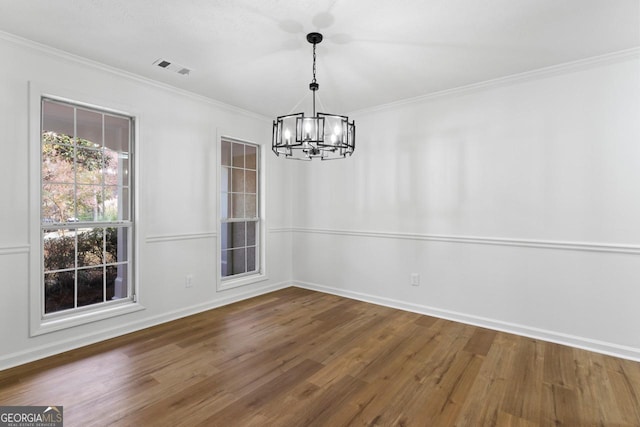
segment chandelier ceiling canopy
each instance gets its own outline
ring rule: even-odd
[[[313,96],[313,108],[311,116],[307,116],[303,113],[295,113],[277,117],[273,122],[272,149],[277,156],[284,155],[287,159],[305,160],[309,161],[315,158],[326,160],[345,158],[352,155],[355,149],[355,121],[350,122],[348,116],[320,112],[316,112],[316,93],[319,89],[319,85],[316,80],[316,45],[322,41],[323,37],[320,33],[313,32],[306,35],[307,41],[313,45],[313,78],[309,86]]]

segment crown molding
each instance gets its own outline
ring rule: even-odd
[[[467,85],[417,96],[350,112],[349,115],[368,114],[426,102],[437,99],[468,94],[483,90],[501,87],[554,76],[610,64],[618,63],[632,59],[640,59],[640,46],[624,50],[541,68],[524,72],[501,77]]]
[[[0,39],[27,48],[35,50],[48,55],[66,60],[106,72],[156,88],[177,94],[230,112],[237,113],[257,119],[262,120],[272,120],[261,114],[247,110],[186,90],[164,83],[96,61],[59,49],[12,34],[6,32],[0,31]]]

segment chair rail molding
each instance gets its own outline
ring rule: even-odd
[[[145,239],[145,243],[156,243],[178,241],[190,240],[201,239],[208,239],[217,238],[217,232],[201,232],[199,233],[184,233],[176,234],[154,235],[148,235]]]
[[[551,240],[542,240],[481,236],[470,236],[414,233],[398,232],[345,230],[293,227],[291,231],[299,233],[335,235],[369,238],[428,241],[467,244],[473,244],[507,246],[578,251],[614,253],[640,255],[640,245],[634,245],[614,243],[579,242]]]
[[[24,254],[28,254],[30,251],[30,245],[20,245],[16,246],[0,246],[0,255],[9,255]]]

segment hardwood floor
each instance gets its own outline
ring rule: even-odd
[[[64,426],[375,426],[640,426],[640,363],[610,357],[573,348],[429,317],[297,288],[290,288],[0,372],[0,405],[64,405]]]

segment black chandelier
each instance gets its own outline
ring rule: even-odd
[[[313,94],[313,114],[310,118],[301,113],[291,114],[277,117],[273,124],[272,149],[277,156],[284,155],[287,159],[306,160],[317,158],[324,160],[344,158],[352,155],[355,148],[355,123],[346,116],[316,112],[316,92],[319,88],[316,78],[316,45],[322,41],[323,37],[320,33],[312,32],[306,36],[308,42],[313,45],[313,79],[309,86]]]

